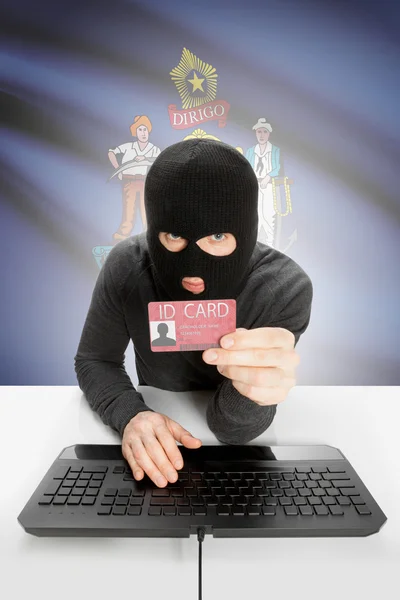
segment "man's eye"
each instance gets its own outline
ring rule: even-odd
[[[210,237],[221,236],[225,237],[225,234],[219,233],[215,234],[214,234]],[[219,242],[224,240],[221,239],[217,239],[219,240],[215,240]]]

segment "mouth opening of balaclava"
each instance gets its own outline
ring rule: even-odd
[[[145,206],[147,222],[146,238],[156,287],[163,298],[169,300],[235,299],[245,286],[249,271],[249,263],[257,240],[258,218],[258,182],[252,167],[246,158],[232,146],[219,141],[195,138],[176,143],[163,150],[158,156],[148,172],[145,183]],[[236,247],[229,255],[217,256],[210,254],[198,246],[197,241],[208,236],[231,233],[236,239]],[[189,242],[182,250],[173,252],[165,247],[158,237],[161,232],[176,234]],[[198,277],[204,280],[205,288],[203,292],[195,294],[181,286],[184,277]]]

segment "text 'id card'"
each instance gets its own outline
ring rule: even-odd
[[[236,332],[236,300],[232,299],[224,300],[185,301],[167,302],[149,302],[148,307],[151,350],[155,352],[203,350],[212,347],[220,347],[219,341],[225,334]]]

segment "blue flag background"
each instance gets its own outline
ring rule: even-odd
[[[59,0],[55,2],[3,0],[0,10],[1,138],[0,153],[1,297],[0,385],[77,385],[73,362],[99,268],[93,249],[111,247],[123,213],[122,185],[109,159],[108,150],[135,140],[130,130],[136,115],[146,115],[151,121],[150,141],[161,150],[198,129],[246,152],[258,142],[253,127],[263,117],[272,127],[269,141],[280,150],[280,176],[290,181],[291,212],[281,219],[280,248],[300,264],[313,280],[314,296],[311,324],[297,346],[301,359],[297,383],[304,385],[400,385],[399,316],[400,280],[399,109],[400,75],[399,6],[397,2],[339,1],[156,2]],[[224,125],[213,119],[181,130],[172,126],[168,106],[183,110],[182,98],[170,72],[179,65],[185,50],[216,70],[216,98],[230,105]],[[126,351],[126,369],[136,384],[132,344]],[[143,230],[138,199],[132,236]],[[286,189],[280,184],[281,200]]]

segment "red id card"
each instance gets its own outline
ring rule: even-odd
[[[236,300],[232,299],[222,300],[183,301],[169,302],[149,302],[148,307],[150,338],[150,347],[153,352],[162,352],[202,350],[212,347],[220,347],[219,341],[225,334],[236,332]]]

